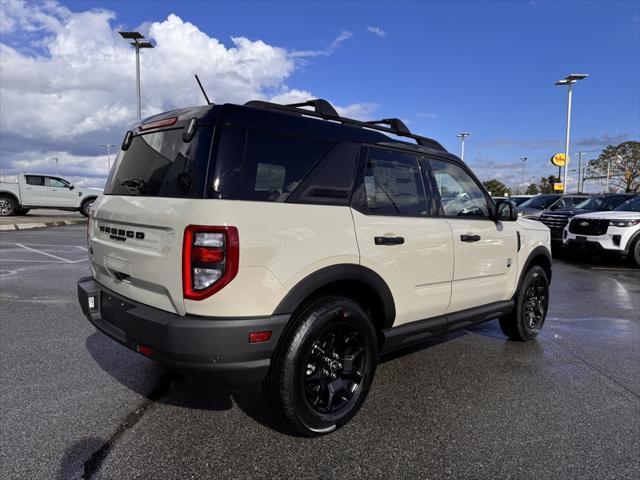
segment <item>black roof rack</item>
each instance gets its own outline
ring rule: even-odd
[[[323,99],[315,99],[304,102],[291,104],[279,104],[263,101],[248,101],[245,106],[270,110],[279,110],[300,115],[307,115],[339,122],[345,124],[352,125],[375,130],[400,136],[414,139],[418,145],[430,148],[437,150],[446,151],[442,145],[436,141],[432,139],[418,135],[412,134],[406,125],[402,120],[395,118],[390,118],[374,121],[361,121],[344,117],[340,117],[334,107],[327,101]],[[303,108],[308,106],[313,107],[313,111]]]

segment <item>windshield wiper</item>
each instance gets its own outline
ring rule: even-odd
[[[120,185],[129,188],[135,189],[142,193],[146,187],[146,182],[139,178],[127,178],[119,182]]]

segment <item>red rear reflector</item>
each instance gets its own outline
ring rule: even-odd
[[[165,127],[174,125],[177,121],[179,117],[172,117],[170,118],[164,119],[144,124],[141,125],[137,128],[142,131],[156,128]]]
[[[218,263],[222,262],[224,255],[224,251],[220,248],[202,247],[198,247],[194,246],[192,249],[192,256],[193,260],[206,263]]]
[[[145,356],[151,356],[153,353],[153,349],[150,347],[142,344],[138,344],[136,348],[137,352],[138,352]]]
[[[252,343],[257,343],[266,342],[270,340],[272,332],[270,331],[260,331],[256,332],[251,332],[249,335],[249,342]]]

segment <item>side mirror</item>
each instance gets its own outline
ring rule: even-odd
[[[75,189],[75,185],[71,184],[68,186],[68,187],[70,191]]]
[[[515,221],[518,219],[518,215],[517,208],[515,202],[508,200],[501,199],[496,201],[496,221]]]

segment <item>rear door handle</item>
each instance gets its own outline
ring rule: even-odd
[[[481,240],[481,236],[479,235],[462,235],[461,234],[460,239],[462,242],[476,242]]]
[[[375,244],[378,245],[398,245],[403,244],[405,240],[404,237],[396,237],[376,236],[378,237],[374,237]]]

